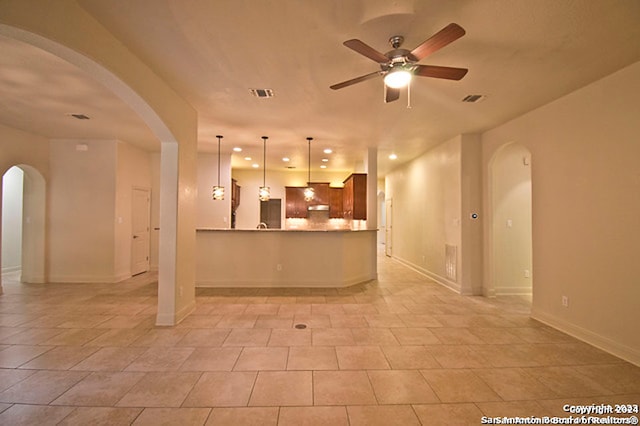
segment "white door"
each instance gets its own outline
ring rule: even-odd
[[[386,215],[385,238],[385,255],[391,257],[392,255],[392,232],[393,228],[392,211],[392,198],[386,201]]]
[[[131,254],[132,252],[131,271],[132,275],[140,274],[149,270],[150,235],[150,191],[147,189],[134,188],[132,199],[132,245]]]

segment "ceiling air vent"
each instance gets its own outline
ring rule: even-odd
[[[274,96],[273,90],[271,89],[249,89],[252,95],[258,98],[270,98]]]
[[[89,120],[90,118],[90,117],[84,114],[78,113],[68,113],[67,116],[75,118],[81,120]]]
[[[486,99],[486,95],[467,95],[467,96],[463,98],[462,102],[469,103],[476,103]]]

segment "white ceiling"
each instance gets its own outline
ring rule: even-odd
[[[456,135],[484,131],[564,95],[640,59],[640,3],[636,0],[447,0],[282,0],[272,1],[250,0],[78,0],[80,4],[198,110],[200,152],[216,152],[216,134],[224,135],[223,150],[240,145],[244,150],[241,156],[234,155],[234,167],[251,167],[242,157],[262,158],[262,135],[269,135],[267,164],[270,169],[287,167],[280,159],[287,155],[298,169],[307,169],[307,136],[314,137],[312,158],[314,171],[320,166],[321,148],[332,147],[328,170],[352,170],[370,145],[379,149],[379,171],[382,175],[395,166]],[[83,72],[43,51],[0,37],[0,123],[54,138],[120,139],[156,151],[160,143],[128,107]],[[404,47],[410,50],[451,22],[459,23],[468,34],[419,63],[468,68],[469,72],[461,82],[419,77],[411,87],[411,109],[403,92],[399,101],[384,104],[381,77],[336,91],[330,90],[329,85],[378,70],[378,64],[341,45],[346,39],[357,38],[383,53],[391,49],[386,41],[393,35],[405,36]],[[272,99],[252,98],[249,88],[270,88],[276,93]],[[471,94],[487,95],[486,100],[475,104],[461,103],[462,98]],[[92,119],[81,121],[67,117],[67,113],[84,113]],[[393,151],[400,157],[395,163],[386,158]]]

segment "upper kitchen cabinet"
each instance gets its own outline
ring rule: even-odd
[[[365,174],[358,173],[350,175],[344,182],[343,195],[343,205],[344,219],[362,220],[366,220],[366,208],[367,202],[366,197],[367,175]]]
[[[314,197],[308,203],[309,206],[325,205],[329,205],[329,183],[321,183],[313,182],[308,184],[314,191]]]
[[[343,188],[329,187],[329,218],[343,218]]]
[[[308,207],[307,203],[304,198],[304,187],[285,187],[286,205],[285,214],[286,218],[306,218],[308,215]]]

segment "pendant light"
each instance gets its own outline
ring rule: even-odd
[[[224,200],[224,187],[220,185],[220,143],[223,136],[217,134],[218,144],[218,156],[217,179],[217,185],[213,187],[213,192],[212,196],[213,200]]]
[[[268,201],[270,198],[270,188],[266,186],[266,142],[268,138],[267,136],[262,136],[263,142],[263,186],[259,188],[259,201]]]
[[[305,201],[309,202],[309,201],[313,200],[315,193],[314,194],[314,189],[310,186],[311,184],[310,174],[311,160],[311,149],[310,145],[313,138],[311,137],[307,137],[308,145],[308,179],[307,186],[304,190],[304,197]]]

